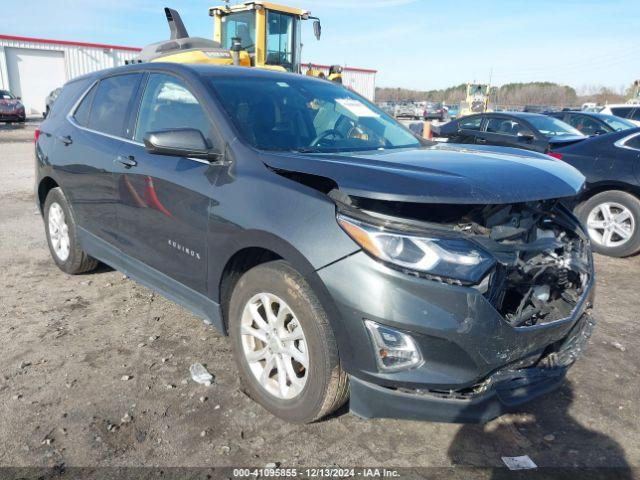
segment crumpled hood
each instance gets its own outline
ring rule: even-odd
[[[275,153],[266,155],[263,160],[271,168],[326,177],[336,182],[340,190],[347,195],[392,201],[429,203],[492,204],[513,203],[574,196],[581,190],[585,179],[582,174],[570,165],[549,156],[517,149],[493,147],[466,147],[459,145],[436,145],[431,147],[334,154],[317,154]]]

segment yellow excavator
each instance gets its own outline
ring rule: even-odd
[[[461,117],[477,113],[481,113],[490,111],[489,106],[489,97],[491,88],[489,84],[469,83],[466,87],[466,97],[460,104],[460,108],[458,117]]]
[[[314,35],[319,41],[321,34],[320,20],[308,11],[292,7],[261,1],[249,1],[241,4],[213,7],[209,9],[209,14],[214,20],[214,33],[213,40],[197,37],[190,37],[177,11],[169,8],[164,8],[171,34],[169,40],[153,43],[143,48],[135,62],[155,62],[200,63],[224,65],[234,65],[302,73],[301,56],[302,45],[301,38],[301,23],[307,20],[313,20]],[[319,70],[308,67],[306,74],[342,83],[342,69],[338,64],[330,67],[328,75]]]

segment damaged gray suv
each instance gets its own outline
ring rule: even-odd
[[[244,390],[273,414],[292,422],[310,422],[327,415],[348,401],[351,411],[363,417],[392,417],[462,422],[485,421],[559,386],[586,343],[594,324],[591,317],[594,277],[591,249],[585,231],[559,200],[579,193],[585,179],[573,167],[547,156],[522,151],[424,143],[370,102],[336,84],[303,76],[237,67],[190,66],[158,63],[132,65],[81,77],[67,84],[36,135],[37,195],[53,260],[67,274],[89,272],[100,260],[188,308],[230,336]]]

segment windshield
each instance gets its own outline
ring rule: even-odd
[[[282,77],[276,78],[235,77],[231,78],[210,77],[210,83],[232,121],[245,140],[256,148],[267,150],[288,150],[306,152],[330,152],[415,147],[420,146],[418,139],[410,132],[374,105],[343,87],[327,81],[312,80],[293,76],[286,78]]]
[[[545,137],[566,136],[584,136],[581,132],[568,124],[558,119],[551,117],[542,115],[538,116],[534,116],[526,117],[526,119],[531,125],[542,133]]]
[[[8,91],[4,90],[0,90],[0,99],[4,100],[8,100],[16,98]]]
[[[621,118],[611,115],[601,115],[599,118],[616,131],[621,131],[629,129],[636,128],[636,125],[631,122]]]

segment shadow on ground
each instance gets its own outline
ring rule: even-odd
[[[493,473],[489,478],[503,478],[507,471],[504,464],[498,463],[502,457],[529,456],[539,468],[554,477],[565,469],[566,477],[576,475],[580,478],[605,478],[628,479],[634,478],[623,448],[615,440],[604,434],[586,427],[575,420],[568,412],[574,398],[572,385],[568,381],[556,394],[547,396],[524,407],[516,414],[507,416],[485,425],[466,424],[460,429],[449,446],[448,453],[452,465],[460,467],[494,467]],[[564,458],[563,466],[558,466],[558,458]]]

